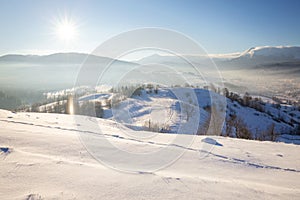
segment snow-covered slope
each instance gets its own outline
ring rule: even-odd
[[[274,131],[278,134],[288,134],[292,132],[293,128],[291,121],[299,122],[300,113],[284,107],[283,105],[281,109],[274,108],[274,104],[268,103],[264,103],[264,112],[242,105],[223,96],[204,89],[194,88],[162,88],[156,93],[143,90],[140,96],[133,96],[124,100],[110,109],[105,109],[105,114],[104,118],[115,120],[135,130],[147,130],[148,122],[160,126],[159,130],[166,127],[171,128],[167,132],[175,133],[196,134],[197,130],[196,128],[187,124],[191,123],[195,123],[199,122],[199,126],[202,128],[209,119],[213,96],[217,99],[223,101],[224,106],[223,111],[219,111],[220,115],[226,111],[226,119],[229,120],[230,116],[234,115],[243,121],[252,135],[253,139],[261,138],[262,134],[267,132],[270,127],[274,125]],[[79,98],[80,101],[85,100],[91,100],[95,98],[101,102],[105,96],[111,97],[113,95],[109,93],[93,94]],[[192,109],[190,113],[186,112],[185,107],[182,103],[192,101],[192,94],[194,94],[196,99],[194,104],[200,108],[198,114],[195,109]],[[187,121],[188,114],[191,115],[199,115],[199,119],[191,119]],[[300,144],[300,137],[295,140],[286,140],[286,142],[290,142]],[[186,124],[185,128],[179,128],[181,124]],[[222,135],[226,135],[225,130],[224,129]],[[237,137],[234,133],[230,136]],[[290,116],[291,112],[296,112]],[[282,140],[278,136],[278,140]]]
[[[209,137],[188,135],[184,137],[193,137],[193,143],[188,146],[173,146],[173,151],[184,151],[183,155],[169,166],[164,167],[159,171],[147,172],[141,170],[128,173],[111,169],[113,166],[105,166],[93,158],[82,143],[82,134],[100,139],[104,136],[118,147],[133,151],[139,150],[152,153],[161,148],[166,148],[175,135],[163,134],[158,134],[150,138],[133,138],[125,133],[128,129],[112,121],[82,116],[76,116],[57,114],[29,113],[13,113],[1,110],[0,115],[0,199],[6,200],[19,199],[183,199],[297,199],[300,194],[300,159],[299,154],[300,146],[290,144],[252,141],[213,136]],[[90,128],[92,124],[100,125],[103,132],[99,134]],[[114,155],[119,159],[116,163],[126,162],[121,151]],[[102,154],[107,147],[99,147],[99,151],[94,153]],[[164,156],[157,160],[164,160]],[[143,160],[139,164],[143,166]]]

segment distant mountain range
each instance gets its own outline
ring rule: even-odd
[[[134,68],[137,64],[110,58],[86,54],[76,53],[57,53],[55,54],[41,56],[35,55],[5,55],[0,57],[0,86],[7,88],[37,88],[46,90],[68,88],[73,87],[75,82],[82,81],[84,78],[84,84],[88,84],[91,82],[96,83],[104,69],[108,69],[106,71],[110,76],[106,75],[102,80],[104,79],[108,82],[115,82],[114,76],[122,73],[127,70]],[[80,74],[81,79],[80,80],[78,74]]]
[[[15,63],[28,64],[32,63],[37,64],[53,65],[68,64],[84,64],[82,63],[95,64],[105,66],[112,62],[113,62],[122,68],[127,66],[131,67],[136,65],[137,63],[142,64],[156,63],[176,67],[184,67],[188,65],[187,60],[202,67],[205,66],[208,70],[212,65],[212,59],[217,66],[218,66],[220,70],[235,69],[253,69],[260,68],[270,70],[284,70],[293,69],[293,72],[300,73],[300,47],[294,46],[277,46],[275,47],[266,46],[262,47],[253,47],[241,53],[223,54],[197,55],[184,55],[183,57],[173,56],[168,56],[156,54],[151,55],[134,62],[130,62],[104,57],[81,53],[59,53],[41,56],[35,55],[21,55],[13,54],[5,55],[0,57],[0,63]]]
[[[253,47],[242,53],[240,56],[241,57],[255,58],[260,57],[271,57],[285,59],[300,59],[300,47],[292,46],[284,46],[270,47],[267,46],[263,47]]]
[[[83,62],[98,63],[104,63],[108,62],[115,61],[123,63],[128,63],[128,62],[117,60],[111,58],[98,56],[89,54],[79,53],[57,53],[53,54],[40,56],[38,55],[27,55],[11,54],[5,55],[0,57],[0,61],[1,63],[6,62],[30,63],[49,64],[54,63],[59,64],[63,64],[67,63],[72,64],[82,64]]]
[[[292,63],[296,62],[300,62],[300,47],[293,46],[293,47],[288,46],[284,46],[270,47],[266,46],[264,47],[254,47],[247,50],[235,58],[229,60],[231,63],[255,66],[260,65],[270,64],[275,63],[273,64],[292,62]]]
[[[71,88],[78,85],[90,85],[101,84],[110,85],[119,84],[121,80],[127,83],[136,81],[136,79],[142,82],[147,78],[148,83],[153,79],[167,84],[174,85],[180,83],[185,79],[189,80],[193,83],[198,83],[202,84],[204,79],[201,79],[198,74],[209,80],[215,81],[218,76],[215,72],[217,66],[228,88],[238,92],[249,91],[256,91],[260,89],[273,92],[274,88],[286,91],[285,86],[282,86],[281,81],[290,80],[293,85],[289,82],[287,84],[287,89],[293,87],[297,88],[300,83],[300,47],[277,46],[279,47],[254,47],[240,53],[205,55],[184,55],[183,57],[154,54],[134,62],[130,62],[99,56],[80,53],[59,53],[41,56],[37,55],[19,55],[13,54],[0,56],[0,88],[11,90],[11,88],[19,88],[27,90],[37,90],[44,91],[59,90],[67,88]],[[187,62],[187,60],[198,66],[197,71]],[[158,64],[157,66],[147,67],[151,63]],[[138,64],[147,64],[139,68]]]
[[[197,55],[184,55],[184,57],[197,63],[197,62],[202,63],[211,58],[212,59],[217,62],[222,62],[234,64],[251,65],[257,65],[275,63],[297,62],[300,61],[300,47],[296,46],[277,46],[273,47],[269,46],[264,46],[262,47],[253,47],[241,53],[223,54]],[[76,63],[80,64],[85,61],[94,62],[104,62],[111,61],[115,60],[111,58],[81,53],[55,53],[57,54],[43,55],[45,56],[33,55],[25,55],[11,54],[5,55],[0,57],[0,62],[15,62],[38,63]],[[154,62],[163,63],[184,63],[185,61],[181,58],[174,56],[165,56],[157,54],[153,54],[153,55],[143,58],[136,62],[143,64],[146,63],[156,63]],[[131,63],[126,61],[116,60],[117,61],[125,63]]]
[[[279,46],[273,47],[266,46],[262,47],[253,47],[243,52],[239,53],[224,54],[196,55],[184,55],[183,57],[188,60],[194,63],[206,65],[212,64],[212,60],[218,65],[219,69],[247,69],[260,68],[275,69],[271,67],[276,67],[276,70],[280,69],[299,68],[300,70],[300,47],[294,46]],[[168,65],[180,64],[181,65],[187,64],[186,60],[180,57],[172,56],[166,56],[156,54],[143,58],[137,62],[142,64],[151,63],[158,63]]]

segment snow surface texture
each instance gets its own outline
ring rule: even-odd
[[[74,116],[58,114],[30,113],[16,113],[0,110],[0,177],[0,199],[6,200],[17,199],[184,199],[298,199],[300,195],[300,159],[299,154],[300,146],[291,144],[253,141],[213,136],[200,136],[184,135],[184,137],[193,137],[193,143],[188,146],[173,146],[173,151],[181,150],[185,153],[170,165],[153,172],[138,171],[127,173],[97,161],[88,152],[81,140],[81,134],[84,130],[87,135],[93,132],[90,125],[94,123],[100,125],[103,132],[108,135],[99,134],[99,138],[104,136],[118,147],[129,151],[152,152],[160,148],[165,148],[174,138],[174,134],[158,134],[153,137],[132,140],[129,135],[124,135],[127,128],[115,122],[108,120],[79,116],[74,121]],[[119,157],[119,162],[126,162],[123,157],[122,151],[114,151]],[[157,162],[166,158],[157,158]],[[103,147],[99,154],[106,150]],[[146,135],[148,132],[139,132]],[[92,136],[96,138],[97,132]]]

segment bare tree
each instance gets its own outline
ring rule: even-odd
[[[252,139],[252,135],[249,129],[248,129],[246,124],[242,118],[238,117],[237,117],[234,122],[234,126],[236,131],[236,134],[237,138],[248,139]]]
[[[219,105],[213,104],[210,109],[210,121],[209,128],[207,132],[208,135],[221,135],[222,130],[224,121],[224,115],[222,105]]]
[[[195,105],[192,104],[192,100],[190,99],[188,103],[186,102],[182,102],[182,110],[184,114],[185,112],[186,120],[187,121],[189,121],[192,116],[194,115],[195,111]]]

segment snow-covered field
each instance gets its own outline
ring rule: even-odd
[[[113,121],[89,117],[58,114],[34,113],[12,113],[8,111],[0,110],[0,199],[6,200],[17,199],[164,199],[299,199],[300,193],[300,146],[291,144],[253,141],[214,136],[204,136],[180,135],[186,138],[193,137],[189,146],[175,145],[171,146],[174,151],[183,152],[182,156],[169,165],[160,166],[160,170],[149,172],[147,164],[142,159],[139,163],[139,170],[128,172],[121,171],[118,164],[123,163],[127,166],[134,168],[135,163],[126,163],[122,151],[116,151],[115,158],[115,166],[94,159],[97,155],[108,151],[107,147],[92,149],[99,151],[88,152],[89,147],[83,141],[91,134],[93,140],[104,136],[118,148],[133,151],[137,149],[141,152],[154,152],[158,149],[170,147],[170,143],[176,136],[172,134],[156,134],[152,137],[135,138],[126,132],[131,130]],[[160,165],[167,157],[157,157],[155,165]],[[102,133],[92,130],[93,125],[101,126]],[[141,135],[154,134],[140,131]]]

